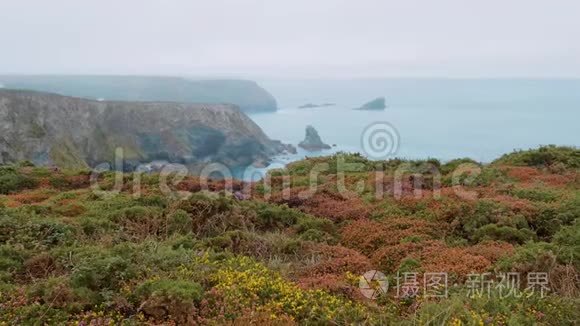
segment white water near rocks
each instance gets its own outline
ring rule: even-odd
[[[396,157],[421,159],[433,157],[444,161],[455,158],[469,157],[482,162],[488,162],[515,149],[526,149],[545,144],[580,146],[580,80],[488,80],[388,79],[382,80],[280,80],[259,81],[261,85],[277,98],[280,110],[276,112],[249,115],[271,138],[296,145],[304,138],[306,124],[314,125],[325,143],[337,145],[330,150],[310,153],[300,149],[297,154],[277,157],[272,167],[279,167],[289,162],[309,156],[331,154],[338,151],[365,153],[361,144],[361,136],[367,126],[378,121],[388,122],[398,130],[400,142]],[[383,111],[359,111],[351,109],[379,96],[386,96],[388,107]],[[331,102],[336,106],[300,109],[305,103],[320,103]]]

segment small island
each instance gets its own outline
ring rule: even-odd
[[[331,148],[331,146],[322,142],[322,141],[318,133],[314,127],[310,125],[306,127],[306,134],[304,140],[298,144],[298,146],[308,151],[318,151]]]
[[[383,110],[386,108],[385,99],[384,97],[380,97],[368,102],[359,108],[355,108],[355,110]]]
[[[315,108],[326,107],[333,106],[336,104],[334,103],[326,103],[318,104],[308,103],[303,105],[302,105],[298,107],[300,109]]]

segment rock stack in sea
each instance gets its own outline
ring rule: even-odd
[[[330,149],[332,147],[329,145],[324,143],[321,139],[318,133],[314,127],[310,125],[306,127],[306,134],[304,140],[298,144],[298,146],[308,151],[318,151],[326,149]]]

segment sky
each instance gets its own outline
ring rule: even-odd
[[[469,78],[488,77],[580,77],[580,1],[573,0],[334,0],[78,0],[0,0],[0,74],[104,74],[230,76],[288,78],[425,77]]]

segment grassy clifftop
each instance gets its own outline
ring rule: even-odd
[[[0,167],[0,323],[13,324],[173,324],[318,324],[493,325],[522,324],[573,325],[578,322],[580,250],[580,180],[577,168],[566,164],[579,150],[559,148],[567,154],[545,165],[528,164],[508,165],[506,160],[483,166],[465,158],[444,164],[435,161],[369,161],[358,155],[344,154],[295,162],[283,170],[273,171],[269,184],[214,181],[205,184],[198,177],[187,177],[163,190],[158,174],[141,175],[139,193],[133,175],[126,175],[119,193],[106,196],[91,190],[88,171],[54,171],[25,164]],[[397,275],[415,272],[421,285],[428,272],[447,272],[449,288],[446,297],[432,297],[421,291],[416,296],[396,294]],[[374,299],[367,299],[360,290],[360,274],[376,269],[385,274],[391,286]],[[499,274],[521,273],[521,282],[514,291],[523,295],[510,296],[498,286]],[[549,292],[530,291],[529,273],[547,273]],[[475,294],[471,274],[488,275],[492,285]],[[100,190],[113,190],[115,175],[105,174],[98,177]],[[316,190],[309,184],[316,169]],[[335,166],[349,162],[346,172]]]

